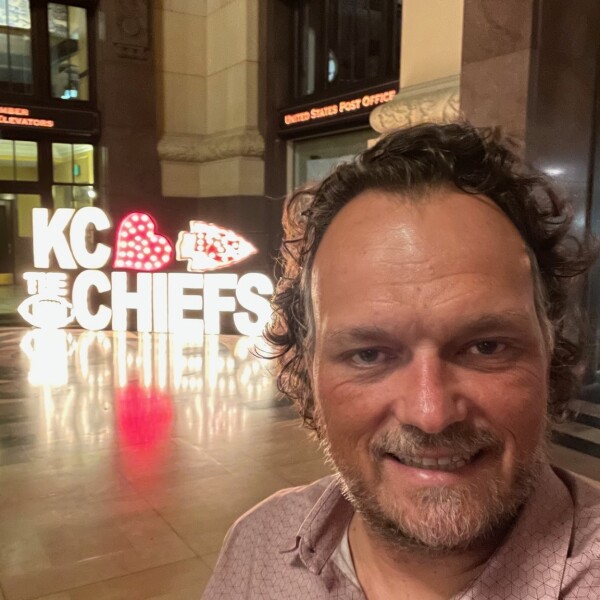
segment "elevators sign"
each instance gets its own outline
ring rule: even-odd
[[[29,295],[18,308],[20,315],[30,324],[39,328],[59,329],[72,324],[88,330],[126,331],[129,314],[135,313],[138,332],[184,333],[195,335],[220,334],[222,313],[232,313],[234,326],[241,335],[259,336],[271,316],[269,298],[275,290],[271,279],[262,273],[216,273],[212,272],[236,264],[257,252],[254,246],[235,232],[204,221],[190,220],[189,230],[181,231],[175,244],[158,230],[157,222],[147,213],[135,212],[126,216],[118,226],[112,247],[103,243],[90,244],[89,230],[104,231],[112,228],[108,215],[98,207],[85,207],[80,209],[60,208],[51,213],[47,208],[36,208],[32,211],[34,270],[23,274]],[[174,260],[187,262],[187,272],[165,272]],[[60,270],[49,271],[53,254]]]
[[[72,108],[66,109],[30,106],[0,105],[0,127],[18,128],[32,130],[43,130],[55,132],[76,133],[90,135],[99,133],[99,116],[97,112]]]

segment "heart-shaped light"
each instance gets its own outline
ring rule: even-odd
[[[227,267],[244,260],[258,251],[253,245],[235,232],[207,222],[194,220],[190,222],[190,232],[184,231],[179,233],[176,248],[176,258],[181,261],[188,260],[187,270],[194,272],[205,272]]]
[[[128,215],[122,220],[118,228],[114,264],[114,268],[121,269],[129,269],[137,271],[156,271],[161,269],[171,262],[173,254],[173,248],[171,242],[164,236],[156,233],[156,222],[148,214],[136,212]]]

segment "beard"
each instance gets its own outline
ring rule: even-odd
[[[372,484],[367,482],[356,463],[350,464],[334,450],[328,438],[323,421],[319,423],[321,443],[327,460],[335,469],[342,492],[365,521],[369,530],[390,547],[431,556],[447,555],[465,551],[499,538],[507,530],[534,489],[547,453],[547,436],[543,434],[530,455],[515,465],[512,481],[505,481],[499,468],[504,444],[493,432],[477,430],[463,423],[455,423],[439,434],[428,434],[413,426],[406,425],[396,430],[379,433],[371,441],[369,447],[370,456],[375,468],[375,479]],[[472,455],[479,451],[485,451],[491,459],[470,481],[460,485],[417,489],[386,489],[383,483],[383,459],[388,455],[418,455],[421,451],[446,448],[452,454]]]

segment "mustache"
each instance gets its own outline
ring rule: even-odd
[[[484,448],[494,450],[502,450],[503,443],[497,435],[488,430],[478,429],[464,423],[455,423],[438,433],[433,434],[427,433],[412,425],[405,425],[400,428],[383,432],[372,439],[370,445],[371,453],[377,458],[381,458],[387,454],[403,455],[407,456],[416,455],[425,450],[433,450],[446,449],[458,454],[473,454]]]

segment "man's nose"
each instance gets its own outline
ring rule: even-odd
[[[460,393],[454,365],[448,364],[433,351],[415,352],[410,363],[406,365],[399,374],[398,385],[393,407],[396,418],[404,425],[409,424],[417,427],[424,432],[433,434],[438,433],[454,423],[465,420],[467,413],[467,399]]]

